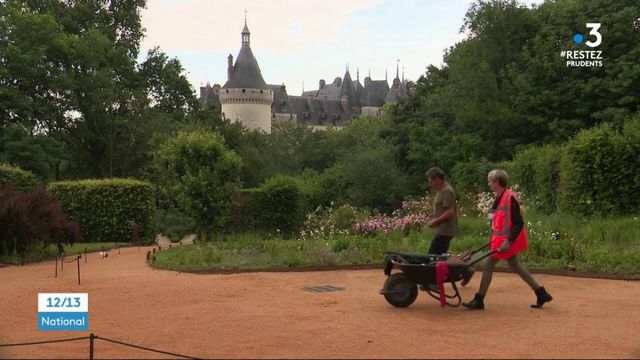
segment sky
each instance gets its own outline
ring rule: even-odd
[[[473,1],[468,0],[220,0],[148,0],[146,9],[142,11],[142,25],[146,29],[141,48],[140,62],[144,59],[148,50],[157,46],[170,57],[179,59],[197,95],[200,87],[206,83],[223,85],[227,80],[227,55],[232,54],[236,58],[241,46],[241,33],[246,19],[251,35],[251,48],[258,61],[263,77],[268,84],[285,84],[289,95],[301,95],[302,91],[318,89],[319,80],[324,79],[328,84],[338,77],[343,77],[347,67],[354,81],[359,70],[361,83],[370,74],[373,80],[383,80],[387,71],[390,84],[398,69],[401,77],[414,81],[423,75],[428,65],[442,66],[443,51],[464,38],[460,31],[467,10]],[[525,4],[539,3],[541,0],[525,0]]]

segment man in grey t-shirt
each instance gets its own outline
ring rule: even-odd
[[[435,228],[435,235],[431,243],[428,254],[443,254],[448,252],[451,240],[458,232],[457,207],[455,192],[451,186],[447,183],[445,174],[439,167],[434,167],[425,172],[429,186],[437,191],[434,203],[434,210],[433,219],[428,223],[428,227]],[[462,275],[462,280],[461,285],[466,286],[469,282],[475,271],[470,268],[466,268]]]
[[[434,210],[433,219],[428,223],[428,227],[435,228],[435,236],[432,241],[429,250],[429,254],[442,254],[448,251],[451,239],[458,233],[457,212],[457,208],[455,192],[451,186],[447,183],[445,173],[439,168],[435,167],[428,170],[426,175],[429,186],[437,191],[434,203]]]

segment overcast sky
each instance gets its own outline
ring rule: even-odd
[[[265,81],[269,84],[286,84],[289,95],[300,95],[304,84],[305,91],[317,89],[320,78],[332,83],[335,77],[343,77],[347,65],[354,80],[359,69],[361,83],[370,71],[373,80],[384,79],[387,70],[389,83],[395,77],[398,58],[401,76],[404,67],[405,78],[415,81],[430,63],[440,67],[444,49],[453,45],[464,37],[459,31],[472,0],[207,0],[147,0],[147,9],[141,13],[146,36],[142,43],[141,59],[145,58],[147,49],[158,46],[171,57],[177,57],[181,62],[191,83],[198,94],[200,85],[226,82],[227,57],[230,52],[236,58],[240,48],[246,10],[248,27],[251,33],[251,47],[257,59]],[[525,0],[527,5],[541,0]]]

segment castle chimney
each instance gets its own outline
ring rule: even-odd
[[[233,55],[231,54],[229,54],[228,59],[228,81],[230,81],[232,77],[233,71]]]
[[[326,83],[324,79],[321,79],[319,82],[319,90],[323,89],[323,87],[324,87]]]

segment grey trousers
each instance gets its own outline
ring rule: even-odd
[[[527,269],[522,266],[519,262],[516,254],[510,258],[506,259],[511,270],[519,275],[531,288],[533,291],[541,287],[534,279]],[[491,256],[486,259],[481,282],[480,287],[478,293],[485,296],[492,280],[492,276],[495,266],[500,259],[497,259]]]

